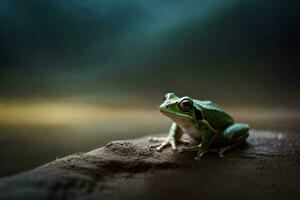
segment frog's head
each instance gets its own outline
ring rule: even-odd
[[[161,104],[159,108],[161,113],[169,117],[174,121],[176,121],[176,119],[181,118],[188,119],[193,121],[195,120],[199,120],[203,118],[201,111],[194,106],[194,102],[193,99],[187,96],[181,97],[176,96],[174,93],[167,93],[165,96],[165,101]]]

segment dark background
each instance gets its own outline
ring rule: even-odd
[[[42,1],[0,0],[0,158],[0,175],[4,176],[34,167],[62,156],[82,151],[87,151],[100,146],[113,139],[121,139],[166,131],[169,121],[160,115],[156,110],[166,92],[173,91],[179,95],[188,95],[195,98],[212,100],[222,105],[238,120],[250,123],[253,128],[296,132],[300,130],[297,124],[300,118],[299,72],[300,6],[298,1],[224,0],[179,0],[141,1],[137,0],[67,1]]]

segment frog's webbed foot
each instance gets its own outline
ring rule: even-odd
[[[223,148],[219,148],[209,149],[208,148],[207,153],[218,153],[219,157],[222,158],[224,157],[224,152],[229,148],[224,147]]]
[[[204,154],[209,153],[218,153],[219,157],[222,158],[224,157],[224,152],[240,144],[238,143],[235,144],[219,148],[209,149],[205,151],[200,148],[201,146],[201,144],[199,145],[187,147],[182,148],[178,150],[181,154],[181,152],[186,152],[197,151],[197,157],[196,155],[195,160],[199,161]]]
[[[184,147],[178,150],[180,153],[185,152],[197,151],[199,148],[199,147],[197,144],[196,146]]]
[[[151,148],[155,148],[155,146],[157,151],[161,151],[164,148],[170,145],[171,145],[172,149],[176,150],[177,149],[176,144],[176,142],[182,144],[189,144],[189,141],[184,139],[179,139],[176,141],[175,142],[175,138],[171,137],[151,137],[150,136],[149,141],[154,142],[162,142],[160,143],[150,145]]]
[[[175,139],[171,137],[153,137],[149,138],[149,141],[154,142],[160,142],[162,143],[154,144],[150,145],[151,148],[155,148],[155,146],[157,151],[161,151],[164,148],[170,145],[171,145],[172,149],[176,150],[176,146]]]
[[[235,144],[223,147],[219,149],[219,157],[222,158],[224,157],[224,152],[237,146],[244,141],[242,140],[240,141]]]
[[[202,159],[200,158],[208,151],[203,151],[205,150],[201,149],[201,145],[202,144],[188,147],[181,148],[179,151],[180,153],[185,152],[197,151],[197,155],[194,159],[198,161]]]

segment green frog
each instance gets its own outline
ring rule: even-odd
[[[176,96],[174,93],[167,93],[165,96],[165,100],[159,107],[161,113],[170,118],[173,122],[171,126],[167,137],[153,137],[149,140],[155,142],[160,142],[160,143],[151,145],[151,147],[156,147],[156,150],[161,151],[164,147],[171,146],[175,151],[177,148],[176,144],[189,144],[188,140],[181,138],[184,133],[199,141],[199,144],[178,149],[179,152],[196,151],[197,153],[195,160],[200,160],[201,157],[208,152],[213,152],[218,151],[221,158],[225,151],[234,147],[246,140],[249,135],[249,125],[242,123],[235,123],[232,117],[228,114],[218,105],[210,101],[203,101],[191,98],[187,96],[181,97]],[[217,146],[218,148],[213,149],[212,146]]]

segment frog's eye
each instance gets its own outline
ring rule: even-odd
[[[184,99],[179,103],[179,107],[182,111],[186,112],[190,111],[192,109],[192,105],[193,105],[191,101],[188,99]]]

